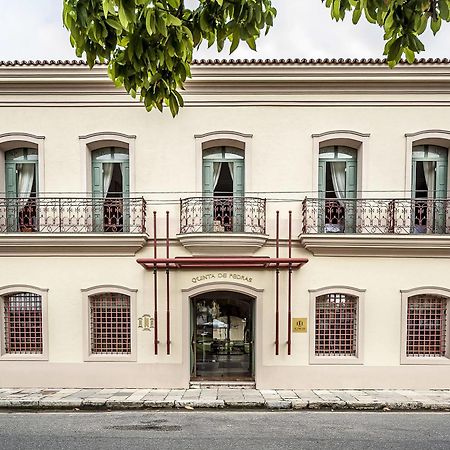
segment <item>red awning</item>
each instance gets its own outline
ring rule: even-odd
[[[257,268],[265,269],[288,268],[297,269],[308,262],[308,258],[282,258],[260,257],[239,257],[232,256],[228,257],[187,257],[165,258],[141,258],[136,261],[148,270],[160,269],[207,268]]]

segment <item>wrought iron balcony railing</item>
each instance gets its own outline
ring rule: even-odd
[[[37,198],[7,198],[0,199],[0,233],[9,232],[77,233],[114,233],[118,232],[131,233],[145,233],[146,205],[144,198],[109,198],[103,199],[83,198],[41,197]]]
[[[193,233],[220,233],[224,232],[233,233],[242,233],[265,234],[266,228],[266,200],[252,197],[193,197],[180,200],[180,234]]]
[[[303,225],[302,234],[326,233],[367,234],[450,234],[450,199],[317,199],[305,198],[302,204]]]

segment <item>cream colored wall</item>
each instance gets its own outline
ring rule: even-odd
[[[214,288],[210,281],[220,281],[220,289],[227,288],[247,292],[256,296],[256,379],[259,387],[374,387],[448,387],[449,366],[433,366],[431,379],[421,375],[432,369],[421,366],[400,366],[401,289],[432,285],[450,288],[447,277],[448,261],[439,259],[424,259],[352,258],[315,258],[303,251],[295,251],[294,256],[308,256],[310,260],[303,268],[293,273],[293,317],[307,317],[309,321],[309,290],[334,285],[342,285],[365,289],[364,338],[364,366],[309,366],[309,334],[292,333],[292,356],[287,356],[287,274],[281,273],[280,306],[280,356],[274,355],[275,325],[274,313],[275,308],[274,273],[261,270],[222,270],[228,275],[225,283],[218,276],[219,270],[174,271],[171,275],[171,315],[172,349],[170,357],[166,355],[165,287],[163,271],[159,276],[159,355],[155,357],[153,349],[153,331],[137,330],[137,362],[83,362],[82,289],[102,284],[118,285],[137,290],[137,318],[144,314],[153,314],[153,275],[140,267],[132,257],[101,258],[92,257],[55,258],[9,258],[0,263],[9,269],[0,272],[0,285],[25,282],[48,290],[49,337],[49,362],[0,361],[0,386],[146,386],[170,387],[187,385],[189,378],[189,311],[187,297],[182,291],[193,289],[197,292]],[[193,277],[210,273],[216,276],[214,280],[193,282]],[[252,278],[252,282],[240,281],[230,278],[231,274],[244,274]],[[261,254],[270,253],[266,248]],[[24,367],[35,367],[31,371]]]
[[[289,198],[289,202],[267,204],[268,229],[273,239],[275,210],[280,209],[282,237],[287,237],[287,210],[293,210],[294,238],[301,232],[301,199],[311,191],[315,175],[311,169],[313,161],[312,134],[335,130],[351,130],[370,134],[370,146],[365,173],[367,189],[374,192],[364,196],[400,196],[404,188],[405,160],[405,133],[428,129],[449,129],[448,108],[437,106],[336,106],[262,106],[222,107],[192,106],[184,108],[175,120],[168,113],[146,112],[138,106],[58,107],[8,107],[0,124],[0,133],[19,131],[45,136],[45,184],[47,193],[64,192],[74,194],[83,191],[79,137],[90,133],[114,131],[136,136],[135,153],[136,190],[149,200],[149,212],[158,209],[158,231],[164,233],[163,215],[167,209],[171,212],[172,238],[178,231],[178,198],[195,194],[195,135],[212,131],[236,131],[252,134],[252,176],[253,190],[270,199]],[[253,281],[241,283],[256,296],[257,320],[256,380],[258,387],[350,387],[450,387],[450,366],[400,366],[401,290],[424,286],[450,287],[447,258],[316,257],[296,246],[293,256],[309,258],[309,262],[293,275],[293,317],[309,317],[309,290],[334,285],[342,285],[365,289],[364,336],[364,366],[309,366],[309,334],[292,334],[292,356],[286,352],[287,324],[286,272],[281,273],[280,356],[274,355],[275,311],[274,272],[259,270],[252,271],[228,270],[224,272],[248,274]],[[48,289],[49,339],[49,362],[0,362],[0,386],[96,386],[186,387],[189,380],[189,316],[184,291],[203,284],[191,282],[194,275],[220,272],[216,270],[175,271],[171,274],[172,354],[165,355],[165,302],[164,273],[159,274],[159,355],[155,356],[153,350],[153,331],[137,331],[137,363],[103,363],[83,361],[82,289],[100,285],[118,285],[137,290],[137,317],[153,313],[153,280],[151,272],[147,272],[136,263],[136,257],[0,257],[0,285],[27,284]],[[257,254],[275,256],[272,242]],[[171,256],[187,254],[180,246],[171,246]],[[377,100],[400,100],[394,94],[378,95]],[[147,248],[138,253],[138,257],[152,256],[152,248]],[[154,199],[172,201],[170,205],[153,205]],[[280,256],[287,256],[287,249],[283,246]],[[158,255],[163,256],[166,250],[160,246]],[[344,98],[337,93],[334,99],[338,102]],[[313,99],[326,99],[318,93]]]

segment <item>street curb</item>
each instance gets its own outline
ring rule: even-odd
[[[324,410],[333,411],[439,411],[450,411],[450,403],[426,403],[418,401],[399,402],[381,401],[347,401],[325,401],[297,399],[283,400],[249,401],[214,400],[189,399],[171,400],[144,400],[138,401],[110,400],[98,398],[72,399],[54,399],[0,399],[0,411],[5,410],[37,411],[42,410],[64,410],[105,411],[166,409],[176,409],[199,410],[212,409],[245,410],[254,409],[265,410],[314,411]]]

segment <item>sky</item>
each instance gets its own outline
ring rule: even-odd
[[[268,35],[257,40],[257,52],[251,51],[244,42],[231,56],[226,50],[219,54],[214,48],[207,49],[203,47],[196,52],[195,58],[373,58],[382,57],[384,44],[381,30],[376,26],[364,22],[354,26],[349,18],[344,22],[337,23],[331,20],[329,11],[320,0],[272,0],[278,12],[273,28]],[[62,0],[0,0],[0,9],[3,21],[0,30],[0,60],[72,59],[76,57],[70,44],[67,31],[63,28],[61,16]],[[436,37],[427,32],[424,36],[425,51],[418,56],[436,58],[450,57],[450,24],[445,23]]]

